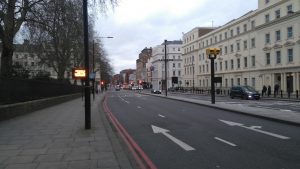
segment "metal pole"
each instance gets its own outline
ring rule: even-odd
[[[89,43],[88,36],[88,17],[87,4],[87,0],[83,0],[83,10],[84,34],[84,46],[85,64],[86,73],[85,86],[85,129],[91,129],[91,108],[90,93],[89,68],[89,56],[88,41]]]
[[[209,58],[211,59],[211,103],[214,104],[215,104],[215,93],[214,78],[214,58],[213,57]]]
[[[194,55],[193,58],[192,62],[193,68],[193,92],[194,94],[194,89],[195,91],[194,86]]]
[[[94,45],[95,47],[94,43],[95,44],[93,39],[93,66],[92,70],[94,78],[93,79],[92,81],[93,85],[92,86],[93,90],[92,88],[93,96],[93,100],[95,100],[95,78],[94,73],[95,75],[95,69],[94,71],[95,67],[95,56]]]
[[[166,97],[167,95],[167,40],[164,41],[165,47],[165,91],[166,89],[165,93]]]

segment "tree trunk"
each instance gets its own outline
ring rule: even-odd
[[[5,43],[3,43],[2,46],[3,48],[1,56],[1,76],[4,77],[10,77],[11,75],[12,69],[12,65],[13,49],[13,45],[5,45]]]

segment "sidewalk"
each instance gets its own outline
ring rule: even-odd
[[[193,103],[201,105],[219,109],[223,110],[227,110],[232,112],[245,114],[262,118],[264,118],[278,121],[295,125],[300,125],[300,112],[273,110],[260,107],[248,107],[243,104],[229,104],[225,102],[215,102],[215,104],[211,104],[211,100],[203,100],[187,98],[182,97],[178,96],[167,96],[167,98],[164,94],[156,95],[158,94],[142,93],[145,94],[151,95],[159,97],[164,97],[169,99],[178,100],[186,102]]]
[[[91,98],[92,124],[92,129],[88,130],[84,130],[84,101],[80,98],[25,115],[8,120],[0,122],[0,169],[132,169],[133,167],[121,146],[114,132],[108,123],[104,114],[100,108],[101,101],[103,94],[97,95],[95,101]]]

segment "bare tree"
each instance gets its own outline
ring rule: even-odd
[[[58,79],[64,79],[65,72],[73,66],[77,66],[81,65],[82,61],[83,32],[82,29],[82,8],[80,0],[50,0],[47,5],[43,6],[42,9],[43,13],[36,15],[36,21],[28,23],[29,28],[31,37],[31,41],[35,43],[35,45],[40,46],[40,56],[41,62],[49,67],[54,69],[58,76]]]
[[[20,28],[24,22],[28,19],[28,14],[32,13],[33,14],[36,12],[34,7],[42,5],[46,0],[0,0],[0,40],[2,41],[2,45],[3,51],[2,49],[1,66],[1,76],[8,77],[11,75],[12,71],[12,59],[14,48],[13,41],[16,34],[20,29]]]

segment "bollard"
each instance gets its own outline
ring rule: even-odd
[[[281,89],[280,94],[281,92],[281,98],[283,98],[283,93]]]
[[[297,100],[299,96],[299,91],[297,89],[296,91],[296,96]]]

